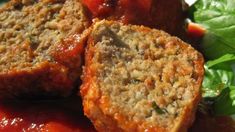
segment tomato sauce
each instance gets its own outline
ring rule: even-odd
[[[191,23],[188,23],[187,29],[187,33],[190,38],[194,38],[199,39],[203,37],[206,31],[206,29],[205,29],[200,25],[195,23],[189,22]]]
[[[12,101],[4,102],[0,102],[0,132],[17,132],[21,131],[30,132],[96,132],[93,126],[89,120],[83,115],[81,101],[80,97],[71,97],[71,98],[60,100],[34,101],[26,102],[18,101],[10,102]],[[197,132],[204,131],[211,132],[209,131],[218,132],[224,131],[229,132],[235,132],[235,122],[231,118],[227,117],[211,117],[207,115],[197,112],[196,119],[193,125],[189,130],[189,132]]]
[[[185,14],[182,9],[182,4],[180,0],[125,0],[82,0],[83,3],[88,9],[92,15],[93,18],[98,18],[103,19],[103,18],[111,20],[117,20],[127,24],[131,24],[144,25],[152,28],[156,28],[164,30],[174,35],[176,35],[181,36],[184,31],[183,29]]]
[[[61,100],[43,101],[21,102],[0,102],[0,131],[7,132],[17,132],[21,131],[30,132],[95,132],[94,128],[89,121],[83,114],[82,109],[81,102],[80,98],[76,97],[71,99]]]

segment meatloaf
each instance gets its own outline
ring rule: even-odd
[[[193,121],[196,108],[201,96],[200,89],[204,72],[203,65],[203,58],[201,54],[194,49],[188,44],[175,37],[173,37],[162,31],[141,26],[128,25],[124,25],[120,23],[111,21],[99,21],[93,25],[93,28],[88,38],[88,46],[85,53],[85,65],[82,77],[83,82],[80,93],[83,99],[84,113],[93,123],[96,129],[101,132],[105,131],[108,132],[121,131],[134,132],[138,131],[159,132],[182,132],[186,131]]]
[[[0,8],[0,97],[18,97],[22,95],[36,97],[36,95],[55,96],[65,96],[69,95],[73,87],[75,81],[81,73],[81,54],[83,50],[85,36],[80,33],[89,26],[89,21],[79,0],[12,0]]]

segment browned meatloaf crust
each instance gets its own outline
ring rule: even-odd
[[[204,72],[203,65],[203,59],[202,55],[186,43],[175,37],[172,37],[168,34],[162,31],[147,28],[142,26],[124,25],[117,22],[101,21],[94,24],[92,31],[88,38],[88,46],[85,55],[85,66],[82,79],[83,83],[81,87],[81,95],[83,99],[84,113],[93,123],[96,129],[101,132],[112,132],[121,131],[134,132],[138,131],[155,132],[182,132],[186,131],[193,121],[196,108],[201,96],[200,88]]]
[[[79,76],[81,72],[81,55],[83,47],[83,42],[85,38],[80,34],[85,28],[89,26],[89,22],[85,14],[82,6],[79,0],[12,0],[0,8],[0,97],[11,97],[23,95],[31,96],[38,95],[60,95],[65,96],[71,93],[74,82]]]

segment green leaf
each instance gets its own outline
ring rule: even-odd
[[[219,58],[212,61],[209,61],[205,64],[209,67],[207,68],[212,68],[216,66],[217,67],[221,68],[221,65],[226,64],[227,65],[231,64],[235,62],[235,55],[233,54],[225,54],[225,55]]]
[[[231,70],[231,66],[234,62],[235,64],[235,55],[233,54],[226,54],[221,57],[217,59],[213,60],[207,62],[206,64],[208,67],[209,68],[220,69],[224,69]]]
[[[223,89],[229,85],[233,84],[234,77],[234,73],[233,72],[231,68],[231,70],[215,69],[209,69],[206,65],[205,67],[205,72],[204,79],[202,85],[203,97],[215,97],[219,95]]]
[[[205,70],[204,81],[203,79],[202,87],[203,97],[215,97],[219,95],[223,89],[231,85],[234,85],[234,77],[235,79],[234,73],[232,68],[232,64],[235,63],[235,55],[233,54],[227,54],[217,59],[209,61],[204,65]]]
[[[217,59],[208,61],[205,65],[205,74],[202,86],[203,96],[205,100],[209,99],[208,100],[213,102],[212,105],[212,110],[214,114],[219,116],[222,115],[230,115],[235,114],[235,83],[234,78],[235,80],[235,75],[233,70],[233,66],[235,63],[235,55],[233,54],[225,54],[225,55]]]
[[[197,23],[203,26],[207,31],[205,35],[202,40],[202,49],[204,53],[205,56],[209,59],[214,59],[219,57],[227,53],[235,53],[235,1],[233,0],[198,0],[191,9],[192,13],[191,13],[193,18],[192,19]]]
[[[225,88],[221,93],[215,100],[214,104],[213,105],[214,114],[218,116],[225,115],[230,115],[235,114],[235,86],[230,86],[226,88]]]

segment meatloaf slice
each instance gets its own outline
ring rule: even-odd
[[[82,7],[79,0],[12,0],[0,8],[0,97],[11,97],[23,95],[28,95],[32,96],[37,95],[59,95],[66,96],[71,92],[74,82],[80,74],[81,55],[83,47],[83,42],[85,38],[80,34],[85,28],[89,26],[89,22]]]
[[[172,37],[168,34],[162,31],[154,29],[150,29],[142,26],[124,25],[118,22],[106,21],[100,21],[95,24],[88,38],[88,46],[85,55],[85,66],[82,79],[83,83],[81,87],[81,95],[83,99],[83,103],[85,115],[90,118],[97,130],[101,132],[105,131],[108,132],[121,131],[134,132],[139,131],[170,132],[181,132],[186,131],[193,121],[196,108],[201,96],[200,92],[200,88],[204,72],[203,65],[203,59],[202,55],[186,43],[175,37]]]

